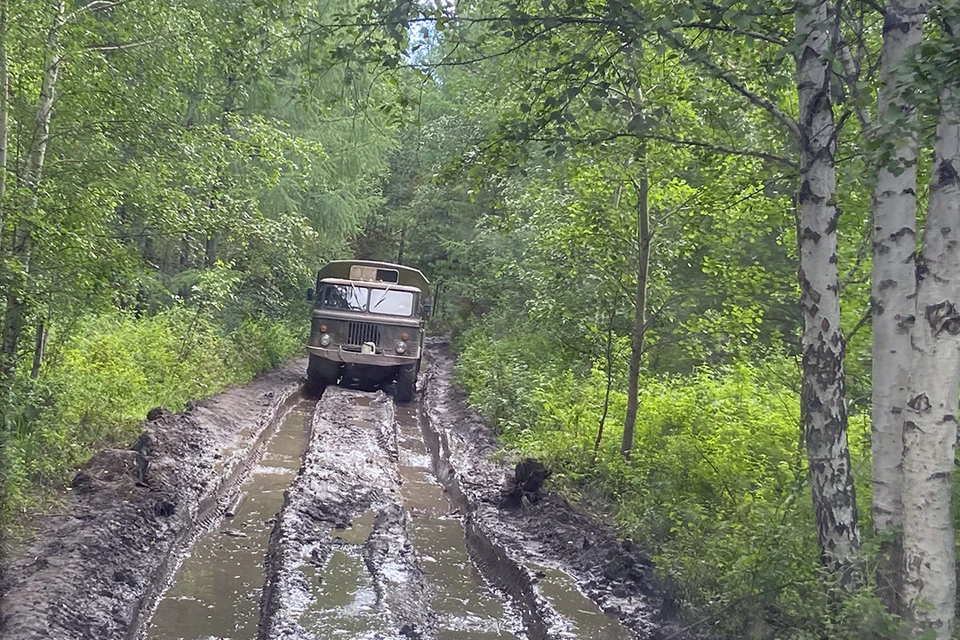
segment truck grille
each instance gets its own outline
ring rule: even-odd
[[[348,325],[348,331],[346,344],[350,345],[359,346],[367,342],[372,342],[380,347],[380,336],[378,327],[374,324],[361,322],[350,322]]]

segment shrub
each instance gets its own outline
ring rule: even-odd
[[[818,552],[800,424],[795,364],[786,358],[700,369],[687,375],[643,377],[634,447],[629,462],[619,454],[626,405],[625,380],[618,378],[611,394],[600,449],[594,453],[594,444],[604,407],[607,375],[598,366],[585,375],[543,361],[535,339],[512,337],[496,340],[479,330],[471,330],[462,343],[457,379],[465,387],[470,404],[500,432],[505,446],[519,454],[540,457],[553,467],[555,488],[614,518],[624,534],[652,551],[661,580],[689,618],[703,620],[714,634],[751,638],[891,638],[898,626],[873,595],[869,584],[854,593],[826,590],[818,564]],[[869,426],[864,416],[852,416],[850,440],[863,512],[868,514]]]
[[[172,410],[182,410],[186,402],[210,396],[232,385],[243,383],[296,353],[301,348],[302,317],[292,322],[248,315],[230,333],[207,316],[181,305],[144,319],[121,313],[82,318],[69,334],[51,335],[50,361],[37,381],[21,379],[18,384],[17,414],[0,462],[3,501],[0,507],[0,527],[8,527],[15,514],[37,507],[63,487],[73,471],[95,451],[106,446],[125,446],[136,436],[138,427],[150,408],[160,405]]]

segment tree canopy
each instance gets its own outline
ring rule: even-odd
[[[959,6],[956,1],[644,0],[272,1],[0,0],[0,287],[3,305],[0,401],[4,527],[38,507],[94,449],[129,438],[138,419],[154,404],[176,406],[236,383],[296,352],[309,320],[303,296],[323,262],[349,256],[414,264],[434,282],[430,331],[449,333],[460,355],[459,379],[473,407],[497,428],[507,449],[548,459],[557,490],[615,516],[622,531],[650,548],[684,618],[722,635],[767,638],[887,637],[953,634],[957,595],[951,506],[960,366],[960,249]]]

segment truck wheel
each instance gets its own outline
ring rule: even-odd
[[[417,371],[417,365],[405,365],[400,368],[396,386],[396,400],[400,402],[410,402],[413,398],[416,389]]]
[[[340,376],[340,364],[314,355],[310,355],[307,373],[307,383],[306,390],[309,395],[320,395],[326,386],[337,383]]]

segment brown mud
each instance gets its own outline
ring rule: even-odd
[[[492,582],[510,594],[521,606],[530,637],[610,638],[629,637],[649,639],[686,637],[672,624],[673,606],[661,593],[648,555],[628,541],[619,541],[615,532],[559,497],[548,494],[538,502],[521,509],[500,509],[500,490],[511,466],[496,460],[499,447],[494,433],[466,406],[461,393],[451,384],[455,358],[444,340],[434,340],[427,352],[428,373],[422,403],[424,415],[425,439],[433,451],[436,474],[467,515],[465,527],[481,569]],[[603,617],[618,619],[622,627],[605,624]]]
[[[133,637],[152,609],[190,544],[211,523],[218,522],[234,497],[235,490],[249,472],[280,415],[291,408],[290,398],[299,390],[306,361],[297,359],[241,388],[234,389],[197,404],[190,411],[176,415],[163,411],[150,412],[156,417],[144,423],[141,438],[128,450],[112,450],[96,455],[75,478],[60,510],[42,518],[32,539],[10,555],[0,586],[0,637],[12,640],[119,640]]]
[[[432,627],[431,613],[424,607],[425,583],[419,561],[406,535],[407,515],[402,506],[393,402],[381,391],[367,403],[368,394],[330,386],[324,393],[313,420],[311,437],[300,474],[292,484],[272,533],[266,564],[267,579],[261,600],[260,639],[345,637],[420,638]]]
[[[451,381],[454,359],[443,340],[428,345],[419,403],[396,405],[388,395],[330,387],[316,404],[296,394],[305,363],[298,360],[244,388],[221,394],[185,414],[159,413],[132,450],[103,452],[78,475],[67,503],[9,563],[0,603],[0,639],[149,640],[308,640],[334,638],[397,640],[598,640],[679,638],[646,555],[582,512],[552,495],[522,509],[500,509],[499,493],[509,466],[497,460],[496,436],[467,408]]]
[[[521,619],[509,602],[504,602],[501,594],[495,592],[480,573],[470,554],[463,526],[462,516],[434,475],[431,456],[423,440],[419,405],[399,405],[396,410],[396,420],[400,449],[400,471],[404,504],[410,515],[407,527],[409,538],[417,551],[424,571],[427,575],[427,605],[437,618],[435,637],[468,640],[504,640],[516,638],[523,633]]]
[[[315,402],[304,398],[283,419],[280,427],[267,442],[265,452],[225,513],[225,517],[218,526],[203,534],[194,544],[160,602],[145,633],[147,640],[202,640],[208,638],[251,638],[256,635],[259,618],[259,600],[264,581],[263,558],[268,545],[274,519],[284,500],[284,493],[297,474],[309,436]]]

